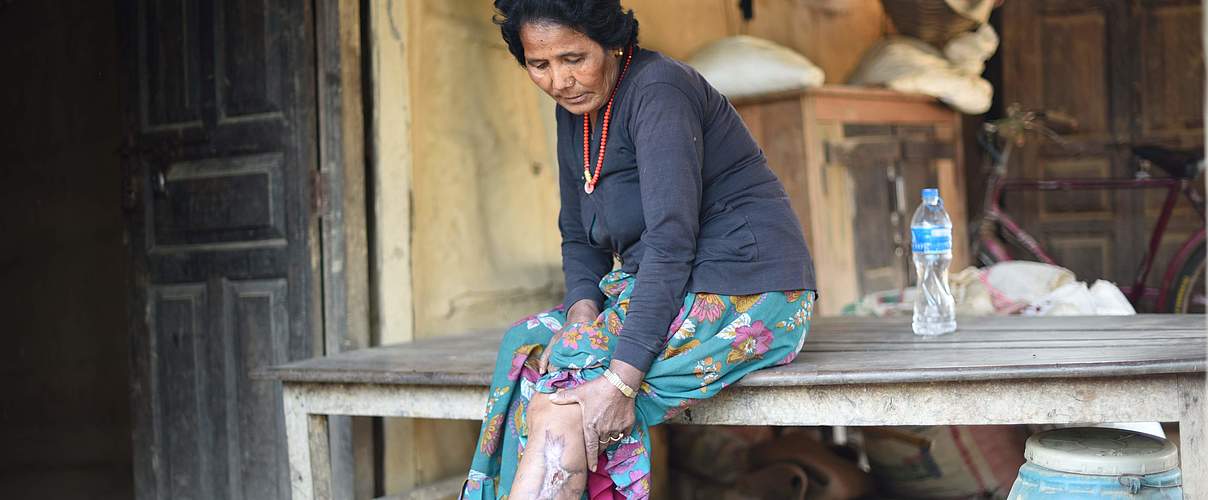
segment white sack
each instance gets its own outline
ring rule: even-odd
[[[902,36],[889,37],[869,50],[850,79],[850,83],[861,85],[878,85],[904,92],[920,93],[933,96],[966,114],[980,114],[989,110],[993,94],[993,86],[980,76],[984,63],[997,48],[998,36],[988,24],[975,31],[958,36],[948,43],[943,52],[920,40]]]
[[[687,63],[701,73],[710,84],[731,99],[756,96],[820,86],[826,80],[823,71],[799,53],[770,41],[750,36],[741,35],[720,39],[705,46],[688,59]]]
[[[955,70],[970,76],[980,75],[984,69],[984,63],[993,55],[999,44],[999,37],[990,24],[984,24],[974,31],[961,34],[952,39],[944,46],[943,54]]]
[[[950,289],[953,295],[957,315],[981,316],[994,314],[996,309],[993,299],[988,289],[982,281],[983,270],[970,266],[955,274],[950,274],[949,281]]]

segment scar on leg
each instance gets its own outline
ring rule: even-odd
[[[571,493],[565,489],[570,486],[574,477],[585,473],[582,469],[571,469],[565,468],[562,462],[566,447],[564,439],[551,433],[547,430],[545,434],[545,441],[543,461],[540,465],[542,470],[542,481],[538,498],[543,499],[552,499],[561,492]]]

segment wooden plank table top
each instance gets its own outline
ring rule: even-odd
[[[801,355],[790,365],[750,373],[737,386],[794,386],[1061,378],[1104,377],[1205,372],[1206,360],[1205,316],[1197,315],[1142,315],[1117,317],[959,317],[957,333],[935,337],[916,336],[910,331],[909,318],[815,318]],[[488,386],[502,332],[495,331],[434,338],[349,352],[277,366],[260,373],[260,377],[292,382]]]

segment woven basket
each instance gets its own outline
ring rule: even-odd
[[[898,33],[919,39],[938,48],[942,48],[945,43],[960,34],[976,28],[981,22],[966,17],[952,9],[946,0],[881,0],[884,10],[893,23]]]

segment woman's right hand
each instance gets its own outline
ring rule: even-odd
[[[581,323],[594,322],[598,317],[600,313],[599,309],[595,302],[589,299],[582,299],[571,306],[566,315],[566,320],[563,324],[562,329],[553,336],[543,352],[539,362],[539,372],[543,375],[548,372],[548,363],[555,343],[559,342],[563,334],[568,327],[577,323]]]

